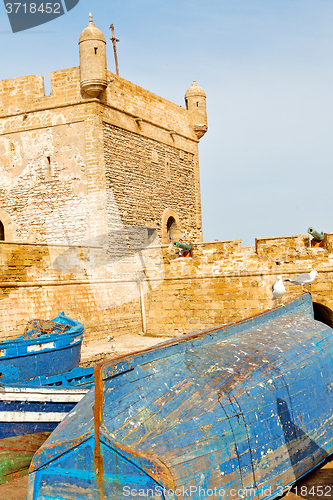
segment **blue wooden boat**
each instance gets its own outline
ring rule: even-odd
[[[82,398],[94,384],[94,368],[75,368],[69,372],[49,377],[39,376],[26,383],[0,385],[0,447],[1,439],[13,436],[20,436],[42,432],[49,432],[55,429],[58,424],[66,415]]]
[[[24,384],[8,385],[0,385],[0,483],[6,482],[27,472],[31,460],[34,453],[63,419],[85,395],[94,384],[94,368],[76,368],[67,373],[49,377],[41,376]]]
[[[244,321],[191,334],[134,354],[127,355],[99,365],[95,370],[95,390],[88,393],[36,453],[31,464],[27,500],[77,500],[100,499],[117,500],[136,497],[155,499],[248,498],[272,499],[278,497],[298,479],[314,468],[333,452],[333,330],[324,324],[314,320],[311,295],[303,295],[289,304],[250,318]]]
[[[23,335],[11,340],[0,343],[0,380],[3,384],[27,381],[40,375],[49,376],[64,372],[67,372],[79,365],[80,359],[81,344],[83,336],[84,328],[81,323],[60,313],[57,317],[49,321],[39,320],[33,320],[27,327]]]

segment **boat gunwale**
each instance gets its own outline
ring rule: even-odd
[[[38,393],[43,394],[50,394],[59,395],[66,394],[70,392],[86,394],[91,388],[85,388],[73,386],[62,386],[56,387],[38,386],[8,385],[6,384],[6,386],[0,387],[0,401],[2,401],[1,397],[5,394],[34,394]]]
[[[94,373],[96,379],[97,375],[101,373],[103,368],[107,365],[114,365],[120,362],[128,361],[142,354],[183,343],[202,337],[208,334],[247,322],[260,317],[268,313],[272,313],[279,310],[284,314],[286,306],[287,306],[301,299],[312,295],[308,292],[299,295],[287,301],[284,305],[276,306],[270,309],[265,310],[237,321],[218,325],[213,327],[176,337],[173,339],[145,348],[129,353],[120,355],[108,360],[104,360],[95,366]],[[101,380],[106,380],[113,377],[109,375]]]
[[[27,347],[31,345],[42,344],[55,340],[59,339],[63,339],[69,337],[83,335],[84,331],[84,327],[83,324],[76,320],[67,316],[59,314],[59,315],[52,319],[47,321],[55,323],[59,317],[69,321],[69,325],[71,328],[67,331],[63,333],[55,332],[50,332],[52,333],[42,335],[38,337],[24,338],[22,334],[18,337],[11,339],[4,340],[3,342],[0,342],[0,351],[4,349],[12,349],[23,348]],[[0,361],[2,357],[4,359],[8,356],[0,356]],[[70,325],[70,322],[75,323]],[[78,343],[81,339],[78,339]]]
[[[7,361],[30,356],[43,355],[43,354],[55,351],[59,352],[65,350],[75,347],[83,341],[83,333],[80,337],[69,342],[71,336],[65,338],[65,341],[67,338],[67,342],[62,342],[60,345],[55,342],[60,339],[55,339],[51,342],[56,344],[54,345],[46,347],[39,350],[27,351],[28,346],[24,346],[20,345],[18,349],[15,345],[15,347],[7,348],[8,353],[0,357],[0,367],[3,361]],[[40,343],[36,344],[29,344],[32,345],[42,345],[41,341]],[[49,342],[45,342],[44,344],[48,344],[51,343],[49,339]]]

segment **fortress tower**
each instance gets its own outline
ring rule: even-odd
[[[90,21],[87,27],[81,33],[79,41],[80,63],[80,79],[81,89],[90,96],[94,97],[98,97],[102,91],[106,90],[107,84],[107,68],[106,41],[104,35],[95,25],[90,14]]]
[[[100,235],[114,232],[121,233],[125,243],[133,227],[142,229],[142,233],[148,236],[156,230],[163,244],[182,237],[184,241],[200,241],[202,237],[198,151],[198,141],[207,129],[205,93],[194,83],[186,93],[186,109],[170,102],[108,71],[106,67],[106,41],[103,34],[94,24],[90,15],[90,22],[80,35],[79,42],[80,66],[51,72],[51,95],[45,96],[43,78],[39,75],[0,81],[0,238],[6,241],[40,243],[88,244]]]
[[[190,113],[192,117],[195,132],[199,140],[208,130],[207,123],[206,99],[206,95],[202,88],[198,86],[195,79],[192,84],[187,91],[185,95],[185,100],[186,108]]]

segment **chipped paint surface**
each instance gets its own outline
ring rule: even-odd
[[[185,336],[149,349],[101,364],[95,369],[96,392],[91,391],[77,406],[74,417],[65,419],[35,456],[31,469],[31,484],[27,500],[104,498],[117,500],[137,496],[171,499],[212,497],[208,492],[216,490],[216,498],[237,499],[242,495],[271,499],[281,495],[284,489],[317,465],[333,452],[332,382],[333,342],[332,330],[322,323],[313,320],[311,297],[307,294],[281,308],[252,317],[245,321]]]
[[[94,381],[93,368],[76,368],[69,372],[49,377],[40,376],[23,384],[18,384],[12,387],[6,385],[0,387],[0,482],[6,482],[27,472],[34,452],[38,449],[46,438],[66,416],[70,419],[76,414],[75,407],[93,385]]]
[[[0,375],[2,384],[25,382],[30,380],[40,375],[41,373],[45,376],[51,376],[60,373],[68,372],[79,365],[81,345],[84,329],[81,323],[60,313],[57,317],[50,321],[50,325],[57,324],[68,325],[67,331],[61,333],[56,329],[50,333],[38,336],[34,330],[29,331],[27,335],[23,335],[12,340],[0,343],[1,352],[0,359]]]

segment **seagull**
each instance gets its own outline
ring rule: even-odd
[[[283,276],[279,275],[276,277],[276,281],[272,286],[272,300],[280,299],[286,292],[286,291],[285,287],[283,283],[282,277]]]
[[[305,284],[309,284],[313,282],[316,277],[317,277],[318,273],[316,270],[313,270],[309,273],[302,273],[289,279],[284,280],[288,281],[294,284],[300,285],[303,287]]]

